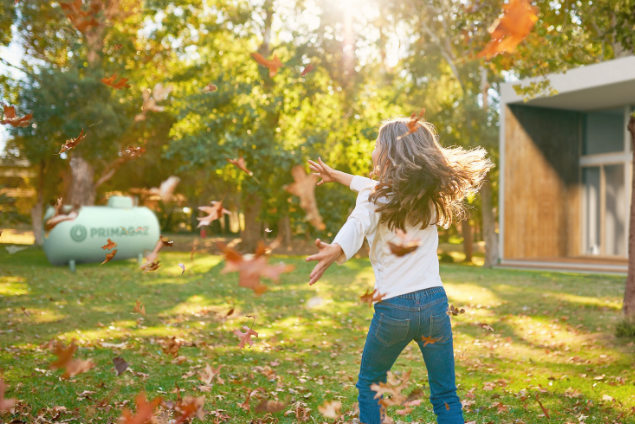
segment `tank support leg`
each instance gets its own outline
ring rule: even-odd
[[[69,267],[72,273],[73,271],[73,274],[76,270],[76,264],[74,259],[71,259],[69,262]]]
[[[143,255],[144,254],[140,253],[138,255],[138,264],[141,265],[143,264]]]

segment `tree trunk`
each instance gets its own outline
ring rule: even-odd
[[[87,206],[95,205],[96,191],[94,183],[94,171],[91,165],[85,160],[78,156],[73,156],[70,161],[70,165],[72,174],[72,181],[70,197],[70,204],[74,205]]]
[[[244,230],[241,235],[242,240],[241,248],[244,252],[251,253],[255,252],[259,240],[261,240],[261,223],[259,219],[262,208],[262,200],[257,193],[252,193],[245,196],[243,203],[244,207]]]
[[[485,243],[485,256],[484,267],[491,267],[498,264],[498,235],[495,229],[495,218],[492,205],[492,191],[491,184],[488,179],[483,185],[481,189],[482,219],[483,236]]]
[[[31,208],[32,227],[35,240],[35,245],[42,246],[43,244],[43,202],[44,180],[44,172],[45,166],[44,161],[41,161],[39,168],[39,172],[36,193],[36,204]]]
[[[290,219],[288,215],[284,215],[278,222],[278,233],[282,238],[281,247],[282,247],[288,250],[291,248],[291,234]]]
[[[630,223],[629,232],[629,252],[628,272],[626,281],[623,308],[624,313],[627,318],[635,319],[635,171],[633,177],[631,195]],[[631,115],[627,128],[630,133],[632,142],[633,149],[635,149],[635,116]]]
[[[464,239],[463,243],[464,247],[465,258],[465,262],[471,262],[473,254],[473,243],[472,230],[472,226],[468,219],[462,220],[462,234]]]

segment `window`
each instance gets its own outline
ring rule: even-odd
[[[582,151],[583,155],[588,155],[608,153],[623,152],[626,127],[624,119],[625,108],[617,108],[608,110],[589,112],[584,115],[583,126],[583,147]]]

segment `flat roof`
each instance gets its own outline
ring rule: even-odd
[[[533,81],[541,81],[543,77],[535,77],[501,84],[501,104],[523,104],[533,106],[551,108],[583,111],[604,109],[632,104],[635,105],[635,55],[621,58],[590,65],[583,66],[570,70],[565,73],[549,74],[545,77],[550,80],[552,88],[558,91],[558,95],[538,97],[526,102],[523,101],[523,96],[517,94],[512,86],[520,84],[524,86]]]

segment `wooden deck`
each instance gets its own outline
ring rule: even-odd
[[[594,273],[611,274],[626,275],[628,264],[627,258],[587,256],[579,256],[577,257],[543,257],[526,259],[520,258],[521,259],[510,258],[503,259],[497,267],[503,268],[522,269],[547,270],[569,272]]]

